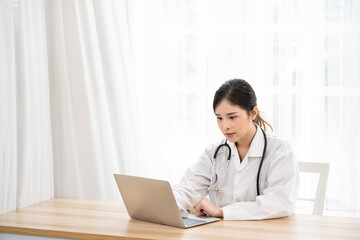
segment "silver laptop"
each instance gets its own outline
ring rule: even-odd
[[[189,214],[188,218],[182,218],[170,185],[167,181],[158,180],[131,176],[118,174],[114,174],[115,179],[119,189],[128,213],[131,218],[135,219],[182,228],[187,228],[212,222],[219,221],[219,218],[213,218],[205,216],[197,216],[193,214]]]

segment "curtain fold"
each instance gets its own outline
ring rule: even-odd
[[[1,42],[0,70],[1,78],[1,85],[0,89],[2,98],[1,105],[1,164],[0,173],[1,177],[0,188],[1,197],[0,212],[8,211],[51,198],[53,194],[53,177],[52,144],[48,71],[44,7],[43,1],[17,1],[2,1],[0,10]]]
[[[17,182],[16,175],[17,164],[14,160],[17,156],[16,141],[17,137],[16,130],[16,103],[15,62],[15,51],[14,40],[15,36],[14,29],[14,14],[12,1],[1,2],[0,13],[0,36],[5,36],[0,38],[0,64],[0,107],[1,111],[0,124],[0,172],[1,176],[0,181],[0,213],[12,209],[16,208],[16,187]]]
[[[0,58],[1,64],[1,133],[0,191],[1,195],[0,212],[8,211],[54,197],[66,197],[116,199],[120,197],[113,176],[117,172],[134,173],[142,161],[141,154],[137,149],[137,145],[142,143],[137,117],[136,98],[136,79],[133,66],[128,19],[127,1],[48,1],[40,0],[30,1],[1,1],[1,49],[3,53]]]
[[[132,125],[136,126],[136,118],[132,114],[134,102],[131,83],[132,59],[129,42],[129,30],[126,24],[116,24],[114,11],[121,16],[120,23],[127,20],[126,1],[115,3],[107,1],[52,1],[47,3],[48,35],[49,33],[48,47],[56,50],[48,55],[51,60],[51,68],[50,80],[52,104],[52,118],[54,142],[55,195],[85,198],[96,198],[109,199],[120,198],[113,177],[114,172],[127,172],[130,167],[136,165],[138,160],[134,135],[138,135],[138,129],[128,129]],[[134,119],[131,123],[128,119]]]

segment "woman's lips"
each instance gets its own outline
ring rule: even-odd
[[[227,138],[231,137],[236,133],[225,133],[225,135]]]

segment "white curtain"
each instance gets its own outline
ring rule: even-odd
[[[258,96],[258,106],[273,125],[276,133],[291,141],[300,161],[317,161],[331,163],[325,213],[359,217],[360,208],[359,161],[360,130],[356,127],[360,108],[360,30],[360,1],[322,0],[318,1],[280,0],[269,1],[265,0],[251,1],[239,0],[115,1],[55,0],[31,1],[1,0],[1,73],[1,157],[0,174],[1,212],[55,196],[118,199],[119,195],[112,176],[116,172],[166,179],[173,183],[178,182],[187,167],[193,164],[206,146],[221,137],[212,112],[212,99],[215,91],[226,79],[241,78],[250,81]],[[25,194],[32,188],[30,192],[33,198]]]
[[[128,7],[132,5],[124,1],[15,1],[2,1],[0,7],[1,13],[1,113],[0,212],[5,212],[54,197],[64,197],[118,199],[119,195],[113,176],[115,172],[133,173],[142,159],[136,147],[141,146],[139,123],[137,117],[136,87],[138,83],[134,76],[128,19]]]
[[[48,72],[44,6],[42,1],[27,1],[19,2],[2,0],[0,7],[0,127],[0,213],[48,199],[53,196],[53,157],[50,112],[49,81]]]
[[[299,161],[327,162],[331,164],[325,206],[325,215],[360,216],[360,187],[358,174],[360,170],[360,132],[357,122],[360,116],[360,31],[358,27],[360,22],[360,1],[333,1],[329,0],[315,1],[282,0],[272,1],[245,1],[237,0],[217,1],[188,0],[190,1],[144,1],[144,9],[138,19],[144,22],[144,30],[141,38],[143,48],[140,55],[135,60],[145,86],[143,94],[139,95],[142,132],[147,162],[145,175],[169,180],[173,183],[179,181],[186,168],[193,164],[206,146],[221,137],[212,110],[212,100],[215,90],[226,80],[234,78],[242,78],[250,81],[258,96],[258,105],[274,128],[275,133],[290,141],[296,152]],[[311,189],[316,179],[310,176],[303,176],[301,195],[312,195]]]
[[[132,159],[137,159],[136,144],[132,144],[133,135],[139,135],[138,123],[133,113],[136,108],[133,79],[132,74],[133,67],[129,39],[130,35],[127,20],[126,1],[62,1],[47,1],[46,9],[49,57],[51,109],[51,115],[54,150],[54,162],[55,196],[61,196],[112,199],[119,195],[115,185],[113,173],[135,168],[136,164]]]

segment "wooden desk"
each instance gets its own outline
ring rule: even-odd
[[[0,215],[0,232],[64,238],[83,239],[205,239],[302,239],[342,239],[360,239],[360,219],[306,215],[295,215],[290,217],[279,219],[256,221],[222,221],[187,229],[182,229],[134,220],[129,218],[122,202],[99,200],[57,198],[18,210]]]

